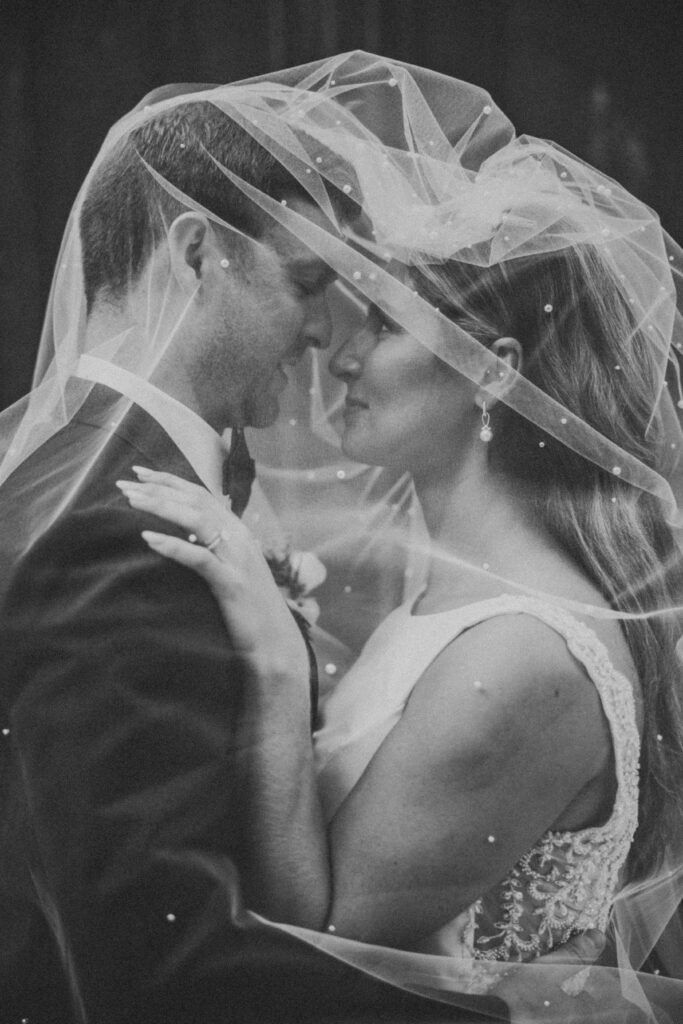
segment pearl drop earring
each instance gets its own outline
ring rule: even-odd
[[[493,431],[490,425],[490,416],[486,409],[486,405],[485,401],[482,405],[482,425],[479,436],[484,443],[490,442],[493,436]]]

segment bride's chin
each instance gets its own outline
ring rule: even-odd
[[[354,438],[352,433],[347,430],[342,435],[340,441],[340,446],[343,454],[351,461],[366,465],[379,466],[383,466],[387,463],[378,456],[378,452],[370,445],[364,444],[360,438]]]
[[[358,439],[354,437],[352,429],[346,428],[343,432],[340,439],[340,446],[343,453],[346,457],[355,461],[364,461],[362,455],[362,444],[359,444]]]

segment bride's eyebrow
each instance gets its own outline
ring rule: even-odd
[[[373,302],[369,302],[367,308],[367,316],[374,315],[387,324],[399,331],[405,331],[401,324],[390,315]]]
[[[309,258],[304,257],[294,260],[290,263],[289,268],[290,275],[298,279],[304,278],[322,289],[326,287],[334,281],[338,276],[335,270],[325,262],[317,258]]]

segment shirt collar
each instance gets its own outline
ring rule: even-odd
[[[222,495],[222,469],[229,445],[231,432],[227,430],[222,437],[196,413],[146,380],[120,367],[94,356],[82,355],[79,360],[75,376],[114,389],[147,412],[165,431],[190,464],[197,475],[212,494]]]

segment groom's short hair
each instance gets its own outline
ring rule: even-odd
[[[84,281],[88,313],[99,294],[115,300],[138,278],[154,248],[164,239],[167,226],[187,208],[156,180],[150,168],[178,191],[248,236],[260,237],[267,223],[267,216],[221,171],[220,164],[271,198],[300,196],[310,201],[310,194],[262,145],[214,103],[205,100],[183,103],[151,116],[114,146],[94,173],[82,206],[79,225],[81,238]]]

